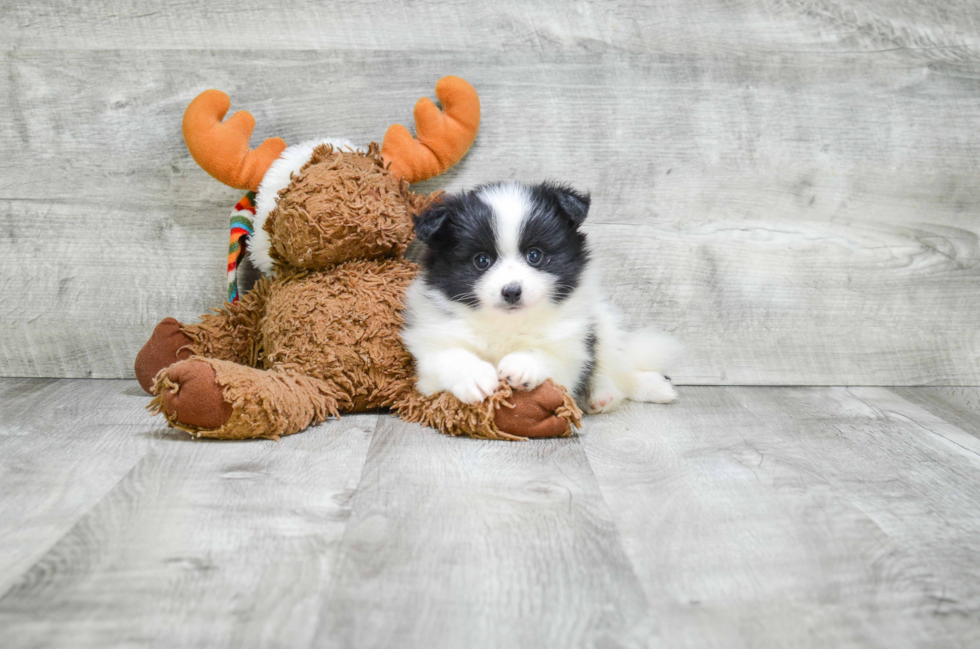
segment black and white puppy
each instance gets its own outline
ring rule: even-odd
[[[426,245],[420,274],[407,293],[406,323],[402,338],[416,360],[419,390],[426,395],[447,389],[463,402],[476,404],[494,392],[501,377],[516,389],[532,389],[549,378],[571,390],[584,409],[593,412],[611,411],[626,398],[664,404],[676,399],[675,389],[664,375],[665,365],[680,349],[672,339],[648,330],[627,333],[603,297],[584,233],[579,229],[588,214],[591,198],[563,185],[547,183],[532,186],[512,181],[485,185],[434,204],[415,219],[416,237]]]

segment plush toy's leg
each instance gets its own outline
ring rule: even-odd
[[[192,350],[195,355],[234,362],[254,367],[258,364],[259,344],[259,332],[267,301],[270,283],[268,279],[262,279],[235,304],[225,303],[224,307],[211,314],[204,314],[197,324],[181,324],[182,331],[193,340]]]
[[[155,377],[159,370],[181,360],[185,360],[194,354],[191,349],[194,341],[181,331],[181,325],[175,318],[164,318],[155,328],[150,338],[144,345],[138,354],[135,361],[135,374],[140,385],[146,392],[151,393]]]
[[[193,357],[164,369],[158,376],[153,389],[155,396],[149,407],[153,414],[163,413],[170,425],[199,437],[238,439],[262,437],[274,439],[297,432],[327,419],[330,415],[339,416],[339,410],[351,408],[350,396],[334,383],[290,371],[262,370],[228,361],[199,357]]]
[[[199,324],[183,324],[172,318],[166,318],[158,324],[150,338],[138,354],[135,363],[136,376],[142,388],[149,393],[160,370],[180,360],[185,360],[193,355],[203,356],[256,366],[258,357],[258,333],[267,298],[268,282],[261,280],[235,304],[229,304],[214,313],[203,315]]]
[[[466,435],[479,438],[514,440],[522,440],[533,437],[558,437],[571,435],[573,426],[580,427],[581,412],[565,389],[549,380],[531,391],[513,391],[503,381],[496,393],[482,403],[471,405],[462,403],[450,393],[444,392],[428,397],[413,389],[404,391],[391,407],[403,420],[422,424],[452,435]]]

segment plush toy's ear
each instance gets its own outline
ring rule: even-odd
[[[571,222],[574,227],[579,227],[587,217],[591,201],[589,193],[580,193],[567,185],[550,183],[545,183],[540,187],[544,193],[551,196],[555,202],[560,213]]]
[[[409,131],[402,125],[392,125],[386,133],[381,148],[381,156],[391,173],[412,183],[420,182],[443,173],[462,158],[475,140],[480,125],[480,102],[476,90],[467,81],[452,75],[441,78],[436,84],[435,93],[442,105],[442,111],[428,98],[419,99],[414,110],[417,138],[413,138]]]
[[[428,243],[438,235],[444,228],[448,224],[453,211],[452,207],[440,201],[432,204],[426,209],[418,215],[413,218],[416,238],[424,243]]]
[[[255,150],[250,149],[249,142],[255,123],[254,117],[246,111],[239,111],[226,121],[222,121],[230,106],[230,98],[223,92],[213,89],[202,92],[190,103],[184,113],[182,128],[186,145],[195,161],[214,178],[225,184],[238,189],[256,191],[265,173],[287,146],[281,138],[268,138]]]

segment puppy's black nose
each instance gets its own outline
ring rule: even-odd
[[[502,298],[509,304],[516,304],[520,299],[522,290],[520,284],[516,283],[505,285],[502,290]]]

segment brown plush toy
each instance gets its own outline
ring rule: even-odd
[[[155,396],[150,411],[163,413],[170,425],[200,437],[235,439],[261,437],[276,439],[343,413],[388,407],[405,421],[422,423],[450,434],[496,439],[565,436],[579,423],[580,412],[564,388],[548,382],[529,392],[513,392],[505,383],[483,403],[467,406],[447,392],[428,397],[416,391],[413,361],[400,339],[404,293],[419,269],[402,255],[413,237],[412,216],[439,196],[412,193],[408,184],[438,175],[460,160],[475,139],[480,119],[479,98],[469,82],[450,76],[440,79],[435,90],[444,110],[425,98],[415,105],[417,140],[402,126],[391,126],[380,149],[373,143],[361,151],[344,140],[317,140],[289,147],[276,137],[252,151],[248,146],[255,119],[241,111],[222,123],[231,101],[215,89],[201,94],[186,109],[183,126],[185,140],[194,159],[218,181],[255,192],[255,232],[248,247],[253,263],[267,275],[253,289],[196,324],[182,324],[169,317],[159,324],[135,361],[136,375],[142,387]]]

